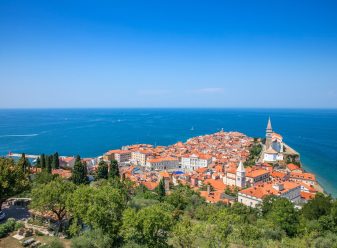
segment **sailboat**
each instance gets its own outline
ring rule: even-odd
[[[194,131],[194,127],[192,126],[193,127],[189,130]]]

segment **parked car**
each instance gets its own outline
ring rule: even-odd
[[[2,211],[0,211],[0,221],[4,220],[6,218],[6,214]]]

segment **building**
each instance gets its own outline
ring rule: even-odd
[[[148,157],[152,155],[152,151],[150,150],[143,149],[139,149],[139,150],[132,151],[131,156],[131,161],[136,164],[139,165],[144,166],[146,165],[146,161]]]
[[[252,186],[258,184],[256,183],[266,182],[270,181],[270,171],[266,169],[253,167],[254,168],[246,168],[246,186]]]
[[[290,175],[290,180],[293,181],[301,183],[305,183],[313,186],[317,184],[316,178],[314,174],[306,172],[301,173],[295,172],[291,172]]]
[[[175,158],[169,157],[158,157],[156,158],[148,158],[146,163],[146,167],[151,170],[166,170],[175,169],[179,167],[179,160]]]
[[[284,160],[283,151],[284,153],[284,148],[283,137],[277,133],[273,132],[270,118],[269,117],[266,132],[266,137],[265,148],[263,158],[263,162],[271,162],[273,163],[278,161],[282,161]]]
[[[203,154],[193,154],[189,155],[186,155],[181,157],[181,168],[186,171],[193,171],[198,169],[199,168],[204,167],[208,167],[212,162],[212,157],[211,155]]]
[[[269,195],[273,195],[285,198],[296,204],[301,201],[301,187],[298,183],[287,181],[283,182],[269,182],[261,184],[242,190],[238,194],[238,202],[243,204],[254,208],[263,202],[263,198]]]
[[[119,164],[129,162],[131,159],[131,151],[127,150],[124,150],[119,149],[115,150],[111,150],[104,154],[103,159],[107,161],[116,160]]]

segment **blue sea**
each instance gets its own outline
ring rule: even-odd
[[[274,131],[283,135],[284,141],[300,153],[305,169],[316,174],[319,181],[329,193],[337,197],[337,110],[300,110],[278,109],[34,109],[30,110],[8,109],[1,109],[0,114],[0,155],[5,155],[11,152],[34,154],[58,152],[62,155],[74,155],[78,154],[84,157],[91,157],[100,155],[110,149],[118,148],[124,145],[138,143],[149,143],[155,145],[168,145],[180,141],[184,141],[191,137],[216,132],[222,128],[226,131],[239,131],[253,137],[264,137],[268,116],[271,118]]]

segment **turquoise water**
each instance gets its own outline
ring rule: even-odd
[[[32,154],[51,153],[57,151],[62,155],[74,155],[79,154],[83,157],[97,156],[110,149],[117,148],[127,144],[140,143],[148,143],[156,145],[168,145],[180,141],[184,141],[190,137],[219,131],[222,127],[226,131],[239,131],[254,137],[261,137],[265,135],[265,128],[270,114],[274,131],[283,135],[285,142],[301,153],[302,162],[307,170],[315,173],[321,183],[329,193],[337,196],[337,110],[309,110],[263,109],[68,109],[36,110],[0,110],[0,154],[5,155],[10,151],[19,153],[24,152]]]

